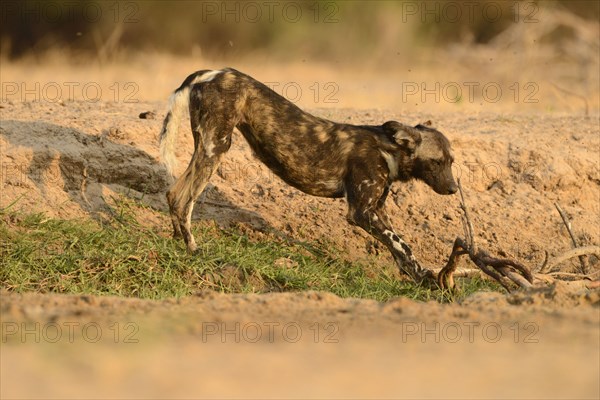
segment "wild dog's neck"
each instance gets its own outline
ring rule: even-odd
[[[381,150],[381,154],[386,162],[389,170],[389,179],[391,182],[396,181],[407,181],[414,178],[414,165],[415,167],[414,157],[406,154],[402,150],[397,150],[392,152],[384,150]]]
[[[402,152],[398,152],[395,157],[398,164],[398,172],[397,176],[395,180],[404,182],[415,178],[414,173],[415,163],[415,159],[414,155],[408,155]]]

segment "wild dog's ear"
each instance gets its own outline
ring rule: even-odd
[[[408,149],[409,150],[414,151],[420,143],[422,139],[420,134],[415,128],[408,126],[402,124],[395,121],[388,121],[382,125],[383,130],[389,135],[390,135],[397,144]]]

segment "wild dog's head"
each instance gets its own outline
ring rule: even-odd
[[[412,127],[404,125],[395,121],[388,121],[381,127],[411,157],[411,167],[410,176],[422,180],[432,188],[436,193],[445,195],[457,193],[458,188],[453,176],[451,166],[454,160],[452,155],[450,143],[443,134],[431,126],[430,121]]]

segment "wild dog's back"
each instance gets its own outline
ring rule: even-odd
[[[327,197],[343,197],[343,178],[346,172],[347,157],[354,145],[353,135],[347,131],[339,129],[339,124],[307,113],[260,82],[238,71],[231,69],[224,69],[223,74],[204,84],[205,88],[213,88],[202,97],[206,106],[217,101],[236,102],[236,126],[248,142],[258,158],[262,161],[287,183],[309,194]]]

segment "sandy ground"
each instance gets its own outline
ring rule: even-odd
[[[368,300],[342,299],[328,293],[296,293],[253,295],[226,295],[204,292],[195,297],[159,302],[130,299],[30,294],[22,295],[2,293],[2,398],[334,398],[598,398],[600,293],[561,285],[532,293],[507,296],[499,294],[474,295],[460,305],[421,304],[402,298],[383,304]]]
[[[206,292],[187,298],[159,302],[107,297],[1,293],[1,398],[283,398],[600,398],[600,304],[597,283],[558,283],[554,286],[511,295],[484,292],[457,304],[416,303],[402,298],[383,304],[368,300],[342,299],[327,293],[295,293],[252,295],[224,295]],[[533,269],[543,261],[545,249],[552,258],[570,248],[570,241],[553,203],[559,202],[570,217],[580,244],[600,244],[600,143],[597,100],[592,92],[588,116],[582,110],[582,103],[557,95],[523,61],[523,85],[535,77],[543,95],[537,104],[504,99],[497,104],[483,101],[458,105],[442,101],[424,104],[406,101],[380,76],[364,76],[353,86],[351,73],[317,66],[248,68],[248,72],[274,75],[279,83],[297,81],[306,92],[299,104],[324,117],[350,123],[380,123],[392,119],[415,124],[429,119],[450,138],[456,154],[455,173],[461,177],[481,243],[493,252],[517,258]],[[102,73],[49,66],[46,71],[3,64],[3,82],[41,82],[38,100],[17,95],[0,103],[0,207],[12,206],[27,211],[39,210],[60,218],[92,218],[106,211],[112,195],[119,194],[137,199],[151,206],[139,218],[168,232],[165,211],[166,174],[158,159],[157,138],[168,94],[193,68],[160,59],[140,75],[138,69],[124,65]],[[220,226],[236,225],[257,240],[272,234],[336,244],[348,259],[373,261],[394,267],[388,254],[365,234],[345,223],[345,201],[309,197],[287,186],[256,161],[238,133],[232,148],[194,212],[194,220],[215,220]],[[420,182],[396,186],[387,204],[394,225],[425,265],[441,267],[448,257],[453,239],[462,233],[457,198],[438,196]],[[85,82],[95,75],[105,89],[101,101],[61,99],[52,103],[41,90],[56,75],[55,82]],[[308,96],[314,77],[323,90],[332,75],[337,77],[339,103],[324,103]],[[188,127],[182,127],[178,157],[181,171],[192,153]],[[155,91],[137,93],[136,102],[124,101],[129,89],[124,84],[130,75],[145,92],[155,79]],[[112,101],[109,83],[126,74],[117,101]],[[467,81],[472,71],[464,68],[449,78]],[[155,111],[157,119],[138,119],[139,113]],[[561,264],[561,270],[572,271],[577,263]],[[428,69],[438,80],[441,66]],[[491,68],[492,79],[505,75]],[[590,259],[594,271],[598,271],[598,259]],[[425,77],[428,70],[412,69]]]

